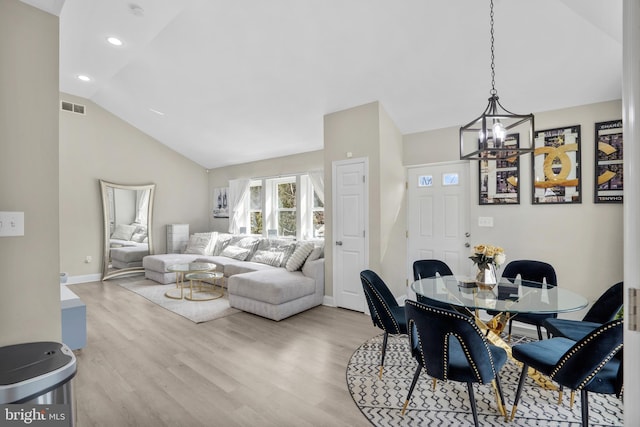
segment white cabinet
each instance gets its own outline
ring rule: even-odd
[[[188,243],[189,239],[189,224],[167,224],[167,253],[183,253]]]

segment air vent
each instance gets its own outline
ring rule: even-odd
[[[85,106],[80,104],[77,104],[66,101],[61,101],[61,110],[62,110],[74,113],[79,114],[85,115]]]

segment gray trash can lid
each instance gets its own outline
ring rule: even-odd
[[[43,394],[70,380],[76,374],[76,360],[74,354],[66,345],[56,342],[32,342],[7,346],[0,348],[0,404],[9,403],[17,403],[21,400],[28,400],[33,397]]]

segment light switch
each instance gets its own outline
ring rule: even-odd
[[[0,237],[20,236],[24,236],[24,212],[0,212]]]
[[[494,226],[493,221],[493,217],[478,217],[478,226],[481,227],[492,227]]]

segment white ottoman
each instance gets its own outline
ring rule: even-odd
[[[182,254],[159,254],[157,255],[148,255],[143,258],[142,265],[145,270],[145,278],[155,281],[162,284],[176,283],[176,274],[168,271],[167,267],[174,264],[183,264],[193,262],[202,255]]]
[[[142,246],[124,246],[126,247],[112,248],[110,251],[112,266],[119,269],[123,268],[138,267],[142,266],[142,260],[149,252],[148,247]]]

